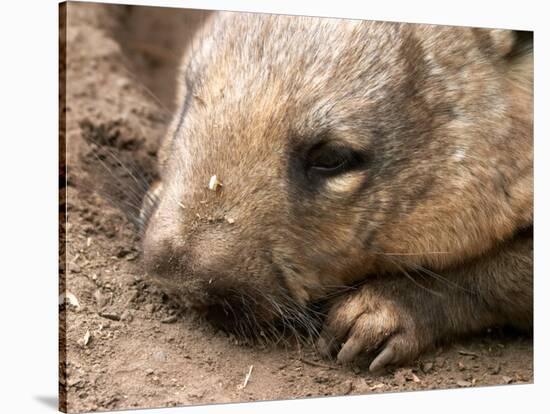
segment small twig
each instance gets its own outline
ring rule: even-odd
[[[247,385],[251,376],[253,368],[253,366],[252,364],[249,368],[248,372],[245,377],[243,384],[239,386],[239,389],[244,389]]]
[[[465,350],[459,350],[458,353],[462,355],[476,357],[476,358],[479,357],[479,353],[478,355],[477,353]]]
[[[302,357],[301,356],[298,360],[304,363],[312,366],[324,368],[329,369],[337,369],[337,367],[335,366],[330,365],[314,361],[309,360]]]
[[[120,315],[116,314],[117,313],[101,312],[102,311],[98,312],[98,315],[104,318],[114,321],[120,321],[121,319]]]

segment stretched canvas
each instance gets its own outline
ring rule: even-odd
[[[62,412],[82,412],[227,403],[533,383],[533,278],[532,255],[533,207],[533,35],[524,31],[239,12],[68,2],[60,5],[59,321],[59,401]]]

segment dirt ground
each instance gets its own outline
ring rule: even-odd
[[[60,21],[66,22],[66,30],[61,30],[60,79],[67,87],[61,90],[60,144],[62,163],[60,170],[60,400],[62,409],[75,412],[297,398],[526,383],[533,383],[532,338],[498,330],[436,350],[405,366],[375,377],[362,365],[342,367],[316,357],[313,347],[283,346],[260,347],[243,344],[205,323],[192,314],[182,313],[157,289],[149,282],[140,265],[139,237],[132,222],[144,191],[143,181],[150,181],[155,175],[156,150],[172,109],[177,59],[190,34],[204,17],[203,13],[169,9],[74,4],[61,9]],[[245,388],[243,384],[251,368],[251,373]]]

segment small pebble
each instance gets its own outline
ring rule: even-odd
[[[131,312],[129,310],[125,310],[122,314],[121,316],[121,320],[123,321],[130,322],[133,320],[133,316]]]
[[[490,372],[492,375],[496,375],[500,372],[501,368],[500,364],[497,364],[497,365],[491,368]]]
[[[432,363],[434,362],[426,362],[422,364],[421,368],[424,373],[427,373],[432,370],[434,364]]]

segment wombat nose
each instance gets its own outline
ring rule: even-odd
[[[213,325],[219,329],[245,337],[254,337],[258,335],[258,326],[273,320],[278,316],[259,287],[261,283],[247,276],[251,269],[258,272],[259,269],[266,272],[270,269],[262,267],[250,259],[243,259],[236,250],[234,236],[223,228],[202,227],[195,232],[187,235],[176,235],[172,229],[158,227],[147,233],[144,242],[144,257],[147,270],[163,284],[174,288],[185,295],[184,304],[198,311]]]
[[[185,262],[185,258],[188,256],[185,251],[185,242],[179,239],[177,235],[170,228],[153,228],[150,226],[143,240],[143,257],[146,270],[150,273],[157,276],[166,277],[182,272]]]
[[[148,230],[143,241],[144,261],[147,271],[155,276],[167,279],[171,279],[175,282],[188,282],[205,289],[210,288],[209,284],[212,280],[227,279],[225,275],[235,267],[234,255],[231,248],[233,244],[228,235],[216,230],[207,228],[190,235],[183,234],[172,226],[161,226],[153,224]]]

